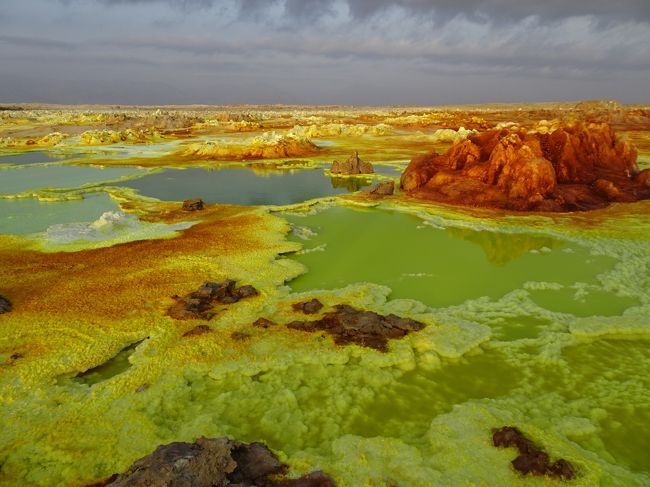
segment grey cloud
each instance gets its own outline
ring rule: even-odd
[[[460,15],[475,19],[488,19],[495,22],[516,20],[535,15],[543,19],[555,20],[572,16],[581,16],[590,15],[605,19],[630,19],[640,21],[650,21],[650,1],[644,0],[461,0],[341,0],[347,4],[352,17],[359,19],[365,19],[383,12],[392,7],[402,9],[412,14],[423,15],[430,15],[437,18],[448,19]],[[282,3],[286,15],[302,19],[314,19],[331,12],[337,0],[234,0],[243,15],[252,15],[258,17],[260,12]],[[221,0],[95,0],[106,5],[121,5],[151,3],[164,3],[184,9],[203,8],[224,2]]]
[[[163,2],[182,9],[202,8],[210,6],[217,2],[214,0],[95,0],[99,3],[109,6],[136,4],[159,3]],[[63,0],[67,2],[71,0]]]
[[[625,27],[612,27],[606,31],[596,30],[582,34],[588,45],[596,41],[594,37],[602,33],[606,36],[619,37],[625,32],[630,42],[640,45],[638,49],[630,49],[623,45],[585,47],[562,37],[575,26],[569,25],[554,31],[548,31],[534,23],[517,35],[508,30],[493,35],[497,40],[475,43],[446,38],[443,30],[435,38],[415,39],[402,38],[402,42],[395,42],[390,38],[354,31],[328,35],[316,32],[302,34],[298,43],[294,34],[276,32],[243,39],[216,39],[209,37],[150,36],[133,38],[116,41],[116,45],[122,49],[150,49],[204,57],[208,59],[225,55],[238,56],[265,55],[288,56],[293,64],[316,58],[326,58],[347,62],[353,60],[370,60],[389,63],[400,61],[423,62],[430,64],[444,63],[450,66],[472,65],[477,68],[527,70],[538,72],[546,70],[589,73],[626,70],[639,71],[650,69],[650,33],[642,29],[635,32]]]
[[[374,0],[346,0],[354,17],[363,18],[371,16],[391,7],[399,7],[411,12],[421,14],[435,13],[449,17],[464,15],[470,18],[483,17],[495,21],[506,19],[519,19],[534,15],[547,19],[554,20],[571,16],[579,16],[590,15],[601,17],[622,19],[650,20],[650,2],[645,0],[529,0]]]
[[[514,101],[518,99],[617,98],[627,101],[650,102],[647,85],[650,68],[650,0],[563,0],[200,0],[2,0],[0,38],[0,100],[33,99],[47,95],[48,100],[88,101],[195,102],[371,103],[369,104]]]
[[[75,46],[71,43],[53,39],[49,39],[33,37],[8,35],[0,34],[0,44],[4,43],[19,46],[29,47],[43,49],[43,48],[50,49],[68,49]]]

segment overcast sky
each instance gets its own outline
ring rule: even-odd
[[[109,103],[123,104],[204,103],[289,103],[293,104],[424,105],[518,101],[573,100],[603,98],[632,103],[650,103],[650,0],[0,0],[0,102]]]

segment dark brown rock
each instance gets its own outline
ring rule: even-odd
[[[285,475],[287,468],[267,447],[260,443],[246,444],[224,438],[214,439],[199,438],[195,443],[178,442],[158,447],[153,453],[135,462],[125,474],[114,476],[96,485],[109,485],[113,487],[149,487],[154,486],[177,487],[278,487],[282,486],[299,487],[336,487],[335,482],[328,476],[321,472],[315,472],[296,479],[286,479]]]
[[[6,298],[4,296],[0,295],[0,314],[6,313],[11,311],[12,309],[12,305],[10,301]]]
[[[253,326],[261,328],[266,328],[264,329],[274,326],[276,326],[276,323],[266,318],[261,317],[263,318],[258,318],[253,324]]]
[[[575,477],[574,469],[569,462],[561,458],[551,465],[548,454],[530,440],[516,427],[506,426],[493,432],[493,444],[497,447],[516,447],[520,454],[512,462],[513,467],[519,472],[525,475],[530,474],[541,476],[546,475],[558,478],[563,478],[569,480]]]
[[[186,211],[196,211],[203,210],[204,208],[204,202],[199,198],[194,198],[192,199],[188,199],[183,201],[182,209]]]
[[[523,434],[515,427],[503,427],[493,433],[493,445],[497,447],[506,447],[517,446],[518,441],[525,438]]]
[[[296,311],[302,312],[306,314],[314,314],[319,312],[323,308],[323,304],[318,300],[314,298],[309,301],[305,302],[300,302],[292,304],[292,308]]]
[[[411,332],[420,330],[424,328],[424,324],[408,318],[401,318],[392,314],[385,316],[369,311],[358,310],[347,305],[337,305],[335,311],[327,313],[319,320],[311,321],[295,321],[288,324],[289,328],[307,332],[324,331],[333,336],[335,344],[344,344],[353,343],[386,352],[388,340],[401,338]]]
[[[608,124],[592,124],[575,123],[557,126],[554,131],[530,132],[517,126],[501,129],[495,129],[469,136],[467,140],[455,144],[443,156],[434,152],[414,158],[401,177],[401,190],[414,197],[470,206],[491,207],[522,211],[572,211],[602,208],[612,202],[627,202],[650,198],[649,176],[639,174],[636,149],[624,139],[618,138]]]
[[[257,295],[259,293],[258,292],[253,286],[249,285],[245,285],[237,289],[237,293],[240,299]]]
[[[518,471],[525,475],[530,474],[541,476],[545,475],[547,473],[549,466],[549,458],[547,454],[539,450],[535,450],[531,452],[522,454],[515,458],[512,462],[513,467]]]
[[[356,150],[354,154],[344,161],[340,161],[336,160],[333,162],[330,170],[332,174],[344,174],[348,175],[365,174],[374,174],[374,169],[372,164],[361,160]]]
[[[394,181],[390,180],[386,180],[380,182],[376,185],[368,190],[368,194],[379,196],[384,196],[393,195],[395,187]]]
[[[236,331],[231,333],[231,338],[238,341],[245,340],[251,337],[251,335],[247,333],[239,331]]]
[[[553,464],[549,468],[553,476],[559,477],[568,480],[575,478],[575,473],[571,464],[567,461],[563,459],[559,459]]]
[[[237,302],[241,299],[253,296],[258,294],[256,289],[252,286],[248,285],[236,288],[236,282],[232,280],[227,280],[220,283],[216,282],[206,282],[195,291],[183,297],[172,296],[177,302],[169,308],[168,315],[173,318],[181,320],[190,319],[202,319],[207,320],[211,319],[214,315],[213,307],[218,304],[231,304]]]
[[[198,336],[203,335],[208,333],[212,333],[212,329],[209,325],[201,324],[203,325],[198,325],[190,330],[184,333],[183,336],[185,337]]]

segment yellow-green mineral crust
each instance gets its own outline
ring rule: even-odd
[[[321,198],[286,207],[210,205],[199,211],[183,212],[180,202],[154,200],[112,185],[143,172],[131,169],[91,173],[67,186],[48,184],[49,170],[36,182],[24,171],[0,192],[11,198],[31,198],[63,205],[97,192],[126,217],[103,216],[38,233],[0,233],[0,292],[13,306],[0,317],[0,486],[83,486],[122,472],[162,444],[206,437],[265,442],[290,467],[290,477],[321,469],[343,486],[637,486],[650,485],[647,426],[650,414],[650,203],[641,202],[580,214],[534,215],[423,204],[399,194],[378,199],[362,194]],[[245,164],[244,157],[269,157],[252,168],[290,170],[326,167],[355,149],[372,161],[404,168],[425,137],[441,145],[509,119],[535,118],[535,112],[375,109],[338,108],[324,109],[105,112],[28,110],[0,119],[0,138],[10,132],[22,142],[9,144],[15,152],[59,129],[63,135],[45,141],[72,150],[87,144],[99,144],[82,161],[85,165],[174,167]],[[424,323],[424,328],[389,342],[386,353],[356,344],[336,345],[331,335],[287,328],[291,321],[319,319],[339,303],[384,315],[392,314]],[[510,464],[516,452],[492,446],[493,429],[514,425],[552,457],[570,461],[577,477],[570,481],[519,475]],[[213,318],[178,320],[168,315],[174,295],[185,296],[206,282],[227,280],[256,287],[258,295],[213,307]],[[291,305],[316,298],[325,306],[309,317]],[[235,139],[225,155],[220,140]]]

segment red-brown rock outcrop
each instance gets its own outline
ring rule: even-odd
[[[401,189],[413,197],[469,206],[490,207],[524,211],[575,211],[601,208],[612,202],[629,202],[650,198],[650,170],[639,171],[636,161],[637,151],[628,141],[618,138],[608,124],[575,124],[561,126],[549,133],[530,132],[518,127],[495,129],[469,136],[467,140],[454,145],[443,156],[434,152],[415,157],[401,176]]]

